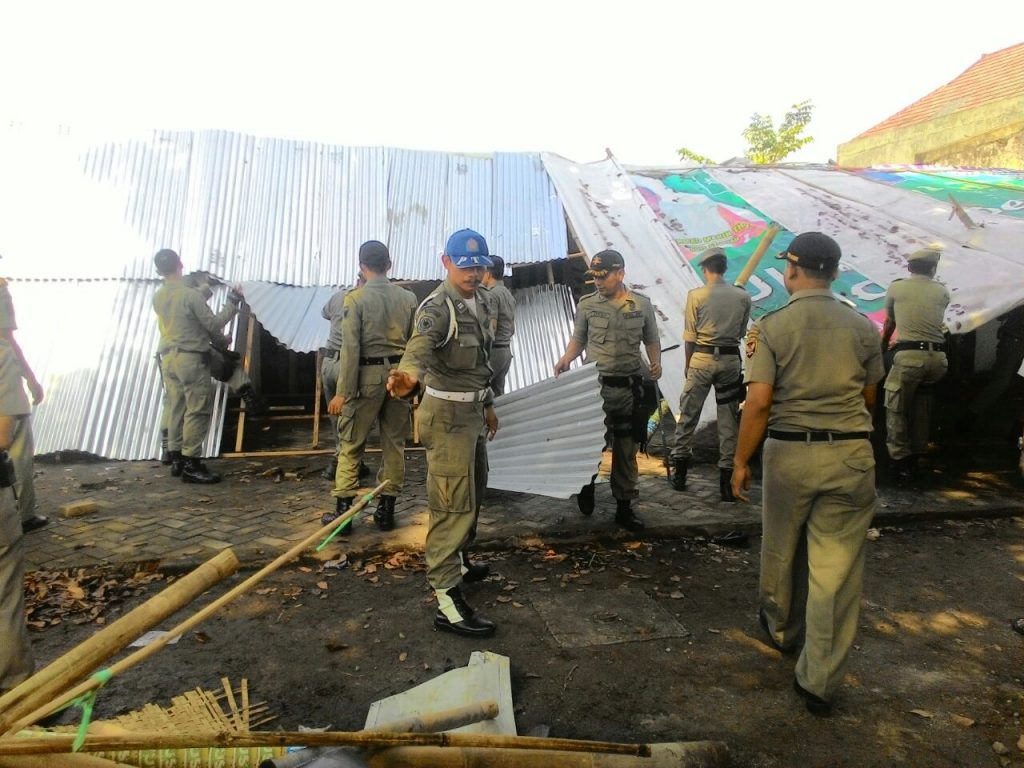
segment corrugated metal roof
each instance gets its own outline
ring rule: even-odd
[[[499,420],[499,429],[493,441],[488,444],[489,482],[491,488],[536,494],[565,499],[578,492],[597,473],[605,440],[604,416],[596,366],[586,365],[496,399],[495,410]]]
[[[151,301],[159,282],[105,281],[12,281],[10,288],[19,322],[16,337],[45,391],[44,401],[34,409],[33,428],[37,455],[65,451],[80,451],[114,459],[150,459],[159,456],[159,423],[162,389],[154,357],[159,336]],[[215,399],[212,426],[204,449],[207,456],[218,452],[222,432],[225,397],[222,386]],[[223,301],[223,294],[213,300]]]
[[[0,128],[0,208],[3,212],[0,241],[4,273],[21,278],[153,278],[151,255],[162,246],[178,249],[188,270],[205,269],[229,281],[264,281],[306,286],[344,284],[356,275],[358,245],[371,238],[389,242],[394,258],[393,276],[399,279],[438,279],[442,274],[439,256],[449,232],[468,226],[481,232],[508,263],[536,263],[566,257],[567,239],[561,207],[537,154],[466,155],[370,147],[350,147],[258,137],[225,131],[174,132],[156,131],[105,141],[78,139],[67,132],[45,133],[9,124]]]
[[[243,286],[246,299],[257,319],[268,333],[290,350],[303,353],[316,352],[326,341],[330,326],[329,321],[322,317],[322,308],[338,289],[333,287],[305,287],[278,285],[271,283],[245,282]]]

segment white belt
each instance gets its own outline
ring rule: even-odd
[[[445,391],[434,389],[433,387],[427,386],[425,390],[427,394],[439,399],[455,402],[475,402],[484,400],[489,392],[489,388],[475,391],[461,392]]]

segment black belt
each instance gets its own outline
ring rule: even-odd
[[[325,358],[336,359],[340,356],[340,350],[323,347],[319,349],[320,355]]]
[[[739,346],[717,346],[697,344],[693,347],[695,352],[714,354],[716,353],[727,355],[732,355],[739,356],[740,354]]]
[[[870,439],[870,432],[834,432],[820,431],[798,432],[777,431],[769,429],[767,432],[768,438],[785,441],[816,442],[826,442],[865,439]]]
[[[643,379],[640,373],[632,376],[599,376],[600,383],[607,386],[620,388],[631,387]]]
[[[920,350],[946,352],[946,344],[942,343],[922,341],[899,341],[894,346],[894,352],[909,350]]]
[[[511,344],[507,343],[494,343],[491,348],[509,348]]]
[[[400,362],[402,355],[392,355],[394,356],[382,357],[363,357],[359,358],[359,366],[373,366],[389,364],[396,364]]]

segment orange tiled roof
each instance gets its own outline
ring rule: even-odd
[[[986,55],[953,80],[859,135],[858,138],[895,128],[921,123],[941,114],[946,114],[968,109],[991,102],[1024,94],[1024,42]]]

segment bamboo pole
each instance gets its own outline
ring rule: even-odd
[[[754,252],[734,282],[734,285],[738,287],[744,287],[749,280],[774,238],[780,230],[779,225],[772,221],[762,236],[760,241]]]
[[[315,449],[319,448],[319,438],[321,413],[322,389],[321,369],[322,365],[323,357],[322,353],[318,350],[315,356],[315,369],[314,373],[315,381],[315,387],[313,417],[312,448]]]
[[[25,681],[0,697],[0,733],[5,733],[14,722],[49,701],[93,671],[148,630],[154,627],[224,579],[238,570],[239,562],[233,551],[227,548],[128,613],[37,672]]]
[[[76,754],[68,754],[61,757],[59,764],[62,768],[138,768],[131,765],[92,755]],[[0,757],[0,768],[54,768],[55,764],[52,758],[48,756],[21,755],[15,756]]]
[[[366,732],[396,732],[425,733],[447,731],[473,724],[485,720],[492,720],[498,716],[499,706],[495,700],[489,699],[476,703],[441,711],[428,713],[385,723]]]
[[[267,565],[185,621],[170,630],[168,634],[112,665],[109,670],[113,677],[147,659],[162,648],[174,637],[184,634],[287,563],[296,558],[307,548],[319,542],[358,514],[372,498],[376,497],[387,485],[387,480],[367,494],[359,497],[347,512],[301,541]],[[83,695],[100,687],[102,683],[92,676],[69,692],[64,692],[2,732],[5,736],[12,731],[18,731],[33,724],[50,713],[59,709]]]
[[[649,757],[651,753],[650,745],[568,739],[477,734],[450,733],[322,732],[303,731],[299,732],[199,733],[136,732],[116,736],[86,735],[81,752],[117,752],[134,750],[231,748],[235,747],[344,746],[363,748],[375,748],[393,746],[417,746],[586,752]],[[39,739],[29,733],[0,739],[0,756],[31,754],[58,754],[71,752],[76,734],[45,734]]]

